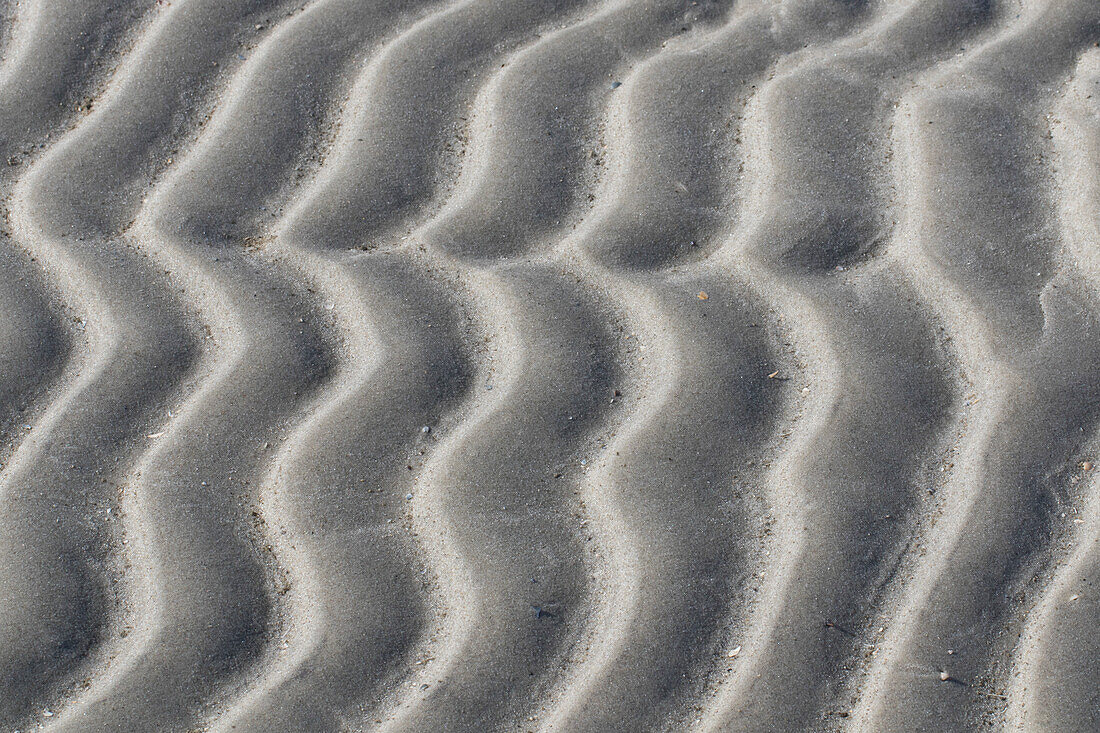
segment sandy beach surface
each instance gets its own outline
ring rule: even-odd
[[[483,733],[1100,731],[1100,396],[1100,2],[1096,0],[0,0],[0,731]]]

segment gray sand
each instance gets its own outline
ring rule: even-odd
[[[1100,731],[1100,440],[1100,4],[1095,0],[194,0],[27,0],[0,5],[0,731],[105,731],[826,731]]]

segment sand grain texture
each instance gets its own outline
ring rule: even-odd
[[[387,731],[1097,731],[1100,727],[1100,441],[1100,3],[1090,0],[172,0],[0,1],[0,731]]]

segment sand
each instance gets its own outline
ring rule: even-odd
[[[163,0],[0,1],[0,731],[473,731],[1100,731],[1100,442],[1100,5],[1094,0]]]

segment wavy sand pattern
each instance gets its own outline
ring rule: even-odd
[[[25,0],[0,3],[0,715],[0,731],[814,731],[1100,731],[1100,454],[1100,5],[1094,0],[393,0]]]

